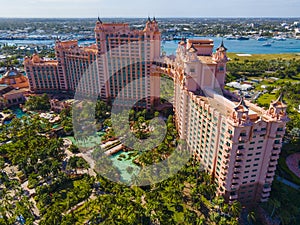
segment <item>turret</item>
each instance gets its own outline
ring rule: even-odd
[[[278,98],[277,100],[271,102],[270,105],[268,112],[268,114],[272,116],[273,118],[282,119],[286,119],[287,117],[286,112],[287,106],[284,101],[283,98],[283,93],[281,93]]]
[[[240,102],[234,107],[233,118],[239,125],[243,124],[247,124],[249,121],[249,108],[246,104],[243,96],[241,96]]]
[[[229,60],[227,57],[227,49],[224,45],[223,39],[220,45],[216,50],[216,52],[217,53],[213,54],[213,60],[217,63],[216,74],[216,79],[218,80],[220,88],[224,88],[225,84],[226,68],[226,64]]]

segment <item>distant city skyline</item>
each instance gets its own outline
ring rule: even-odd
[[[9,0],[1,3],[1,13],[0,17],[19,18],[90,18],[99,16],[102,17],[132,17],[130,18],[151,16],[162,17],[299,17],[300,0],[288,0],[284,1],[280,0],[246,0],[248,1],[232,0],[199,1],[191,0],[173,0],[172,2],[164,0],[152,0],[138,1],[128,0],[126,1],[114,0],[30,0]]]

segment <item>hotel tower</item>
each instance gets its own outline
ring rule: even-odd
[[[222,42],[213,54],[213,40],[189,40],[180,42],[175,57],[162,57],[160,51],[161,37],[157,21],[148,19],[143,30],[132,30],[128,24],[104,23],[98,18],[95,28],[95,35],[96,43],[88,47],[79,47],[77,41],[57,41],[55,48],[57,60],[43,60],[37,55],[25,59],[24,65],[29,81],[31,91],[35,93],[63,93],[74,94],[80,81],[80,93],[97,94],[104,100],[114,100],[121,92],[121,106],[126,106],[131,103],[132,98],[139,99],[143,96],[158,96],[160,87],[159,81],[152,79],[164,73],[174,80],[174,105],[175,121],[180,138],[186,140],[189,150],[195,159],[200,161],[205,168],[213,177],[218,185],[218,193],[224,196],[227,201],[239,200],[244,204],[267,201],[269,197],[287,121],[286,108],[281,96],[270,104],[269,109],[264,109],[224,89],[227,61],[226,48]],[[137,103],[135,107],[150,108],[158,100],[151,97]],[[127,86],[131,81],[145,79],[134,86]]]

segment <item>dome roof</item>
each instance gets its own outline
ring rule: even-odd
[[[5,84],[11,86],[12,86],[15,88],[28,88],[29,86],[28,78],[19,72],[18,70],[14,69],[9,69],[0,80],[0,84]]]
[[[3,78],[7,77],[11,78],[16,77],[23,76],[18,70],[14,69],[9,69],[3,76]]]

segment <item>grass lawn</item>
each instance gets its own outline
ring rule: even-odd
[[[232,60],[236,58],[240,60],[238,61],[251,60],[264,60],[281,59],[289,60],[294,59],[300,60],[300,55],[295,53],[273,54],[251,54],[251,56],[239,56],[235,55],[238,53],[227,53],[228,57],[232,59]]]
[[[268,105],[270,104],[272,100],[276,100],[276,95],[274,94],[267,94],[269,93],[265,94],[261,96],[257,99],[257,103],[260,105]]]

